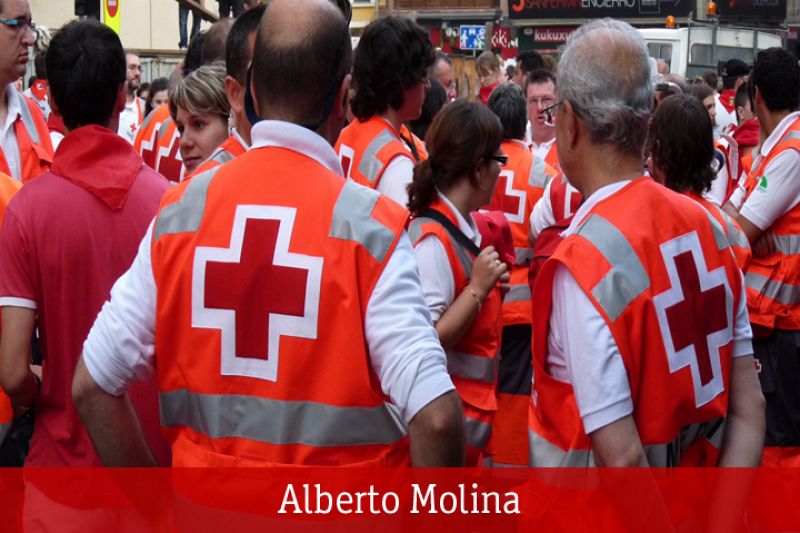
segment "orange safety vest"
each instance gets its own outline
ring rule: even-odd
[[[170,118],[169,108],[167,104],[162,104],[150,112],[138,130],[134,140],[133,146],[136,151],[140,153],[145,163],[155,170],[157,166],[158,146],[158,134],[162,124]]]
[[[252,150],[231,162],[198,175],[166,193],[153,229],[151,255],[157,291],[156,350],[163,432],[172,446],[174,466],[351,465],[408,465],[410,461],[407,433],[395,406],[391,405],[371,367],[364,330],[365,313],[373,290],[403,232],[409,213],[391,200],[328,171],[314,159],[284,148],[267,147]]]
[[[557,145],[557,140],[551,146],[546,155],[545,160],[547,164],[558,172],[562,171],[561,170],[558,158]]]
[[[462,338],[446,353],[448,370],[464,405],[467,447],[467,465],[476,465],[484,455],[488,455],[487,444],[489,440],[493,415],[497,409],[497,399],[496,395],[499,358],[500,331],[502,310],[499,289],[491,290],[482,304],[479,312]],[[408,231],[409,237],[415,246],[428,235],[434,235],[445,247],[453,275],[456,299],[469,283],[471,278],[472,264],[475,258],[468,250],[455,240],[441,224],[432,218],[418,217],[411,221]],[[437,198],[429,207],[443,214],[457,227],[458,223],[455,215],[444,202]]]
[[[413,144],[416,153],[414,158],[416,162],[427,160],[429,158],[424,141],[417,136],[404,124],[401,124],[400,135],[407,144]]]
[[[183,181],[185,170],[179,149],[180,141],[180,134],[173,119],[169,116],[161,125],[158,132],[157,144],[156,165],[155,170],[170,181],[175,182]]]
[[[192,174],[192,176],[199,174],[205,171],[228,162],[240,156],[246,152],[247,148],[243,146],[236,136],[230,135],[212,154],[209,158],[199,165]],[[191,179],[190,175],[184,179]]]
[[[549,194],[550,194],[551,209],[555,220],[557,224],[562,221],[574,215],[580,206],[583,200],[581,193],[570,184],[565,176],[562,172],[559,177],[551,181]]]
[[[397,157],[406,156],[414,160],[413,154],[404,143],[400,136],[388,122],[379,116],[375,116],[363,122],[357,119],[352,123],[342,130],[335,146],[335,150],[339,156],[345,176],[360,184],[373,189],[377,188],[379,182],[385,170],[391,161]]]
[[[751,322],[770,329],[775,328],[785,330],[800,330],[800,203],[782,215],[766,230],[773,236],[776,251],[768,257],[753,257],[746,275],[747,299]],[[783,136],[767,156],[761,158],[758,165],[750,174],[745,185],[746,199],[759,187],[766,189],[769,185],[769,176],[764,173],[770,162],[779,154],[787,150],[800,150],[800,119],[796,119]]]
[[[6,209],[13,195],[21,188],[21,184],[10,176],[4,174],[0,174],[0,225]],[[4,437],[10,427],[13,420],[13,408],[9,397],[0,388],[0,443],[2,443]]]
[[[23,100],[20,106],[20,114],[14,122],[14,130],[20,151],[20,173],[22,184],[44,172],[48,171],[53,160],[53,150],[49,133],[49,129],[40,109],[34,101],[20,94],[15,95]],[[5,154],[0,149],[0,172],[7,175],[12,175]]]
[[[706,210],[720,225],[724,230],[738,264],[742,272],[746,272],[752,257],[752,251],[747,237],[736,221],[715,204],[693,193],[686,193],[686,195],[701,204]]]
[[[651,466],[669,466],[681,463],[714,464],[716,457],[702,457],[694,450],[712,443],[721,444],[723,423],[727,410],[736,311],[741,298],[741,275],[721,226],[697,204],[647,178],[639,178],[596,205],[581,223],[576,233],[566,238],[543,268],[535,286],[533,349],[534,380],[529,421],[531,466],[594,466],[590,440],[584,431],[571,385],[557,380],[547,372],[547,351],[554,271],[559,263],[567,268],[604,319],[616,341],[629,380],[634,420]]]

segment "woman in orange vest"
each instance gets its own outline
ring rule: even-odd
[[[224,66],[218,63],[202,66],[184,78],[171,94],[169,103],[170,113],[180,135],[180,152],[185,170],[185,175],[189,176],[199,165],[214,153],[215,149],[228,138],[228,122],[230,107],[224,85],[226,73]]]
[[[477,465],[490,454],[487,449],[493,415],[497,408],[496,390],[500,334],[501,296],[498,283],[507,284],[509,279],[506,267],[492,245],[480,250],[480,237],[471,214],[490,201],[502,166],[508,158],[501,154],[502,127],[496,116],[483,105],[458,100],[446,106],[434,120],[427,135],[429,159],[418,164],[409,190],[409,208],[415,218],[410,224],[409,232],[418,262],[423,293],[447,358],[448,370],[464,404],[467,445],[467,465]]]
[[[709,190],[716,175],[711,165],[714,155],[714,144],[711,118],[699,100],[689,95],[673,95],[664,100],[656,112],[650,124],[648,147],[651,155],[648,161],[650,174],[658,181],[670,188],[691,198],[702,205],[724,230],[741,270],[746,271],[752,255],[748,240],[736,222],[716,205],[702,196]]]

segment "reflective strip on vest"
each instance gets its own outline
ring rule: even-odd
[[[5,437],[6,433],[8,432],[11,426],[11,423],[6,423],[4,424],[0,424],[0,443],[2,442]]]
[[[562,450],[534,432],[530,429],[528,430],[529,440],[529,466],[534,467],[595,467],[596,465],[593,455],[590,450],[572,450],[566,451]]]
[[[491,434],[492,425],[491,425],[469,417],[465,417],[465,435],[467,445],[481,449],[485,448]]]
[[[532,248],[515,247],[515,265],[527,265],[533,260],[534,252]]]
[[[750,247],[749,241],[744,233],[736,224],[730,216],[720,210],[726,222],[728,238],[731,245],[736,247],[749,249]]]
[[[390,445],[403,438],[406,432],[396,407],[386,403],[375,407],[342,407],[302,401],[282,401],[242,395],[213,395],[193,393],[185,389],[173,391],[160,393],[161,419],[163,426],[186,426],[211,438],[242,438],[274,445],[300,444],[317,447],[371,445]]]
[[[471,279],[471,273],[473,260],[468,251],[452,238],[449,232],[445,229],[445,233],[454,249],[467,279]],[[441,226],[437,220],[425,217],[418,217],[411,221],[409,225],[408,232],[409,237],[412,243],[418,242],[422,235],[422,225],[429,223],[433,223]]]
[[[795,285],[770,279],[760,274],[748,270],[745,276],[745,282],[747,287],[765,296],[770,299],[785,305],[794,306],[800,304],[800,285]]]
[[[511,285],[509,291],[505,295],[503,299],[503,303],[518,302],[531,301],[532,298],[530,286],[527,284],[517,284],[515,285]]]
[[[534,156],[530,171],[528,185],[537,187],[544,188],[551,177],[546,174],[546,162],[542,159]]]
[[[20,112],[22,121],[28,135],[34,144],[41,145],[41,140],[38,131],[36,127],[29,107],[26,99],[20,95]]]
[[[603,277],[592,290],[592,294],[609,317],[612,322],[617,319],[633,300],[650,287],[650,279],[636,253],[623,234],[612,224],[607,220],[595,214],[590,216],[578,231],[578,235],[588,240],[601,253],[611,266],[610,270]]]
[[[716,218],[707,211],[705,211],[708,219],[711,225],[712,231],[718,250],[721,251],[728,249],[730,246],[730,244],[724,230]]]
[[[230,152],[224,148],[220,148],[208,159],[219,163],[224,164],[235,159],[234,155]]]
[[[382,149],[393,141],[397,140],[395,136],[388,130],[384,130],[372,140],[364,152],[359,163],[358,170],[374,186],[377,179],[383,169],[383,164],[377,155]]]
[[[171,117],[167,117],[161,125],[158,134],[159,138],[163,137],[165,134],[170,125],[172,120]]]
[[[390,229],[373,218],[371,214],[381,195],[375,191],[348,180],[342,189],[334,207],[333,212],[329,237],[354,241],[362,245],[375,260],[382,264],[396,236]]]
[[[777,249],[784,255],[796,255],[800,254],[800,235],[776,235],[772,234]]]
[[[498,370],[499,361],[498,357],[488,357],[469,354],[453,351],[447,351],[447,365],[448,373],[452,376],[492,384],[496,381]]]
[[[221,167],[217,166],[194,177],[189,183],[180,199],[174,203],[164,207],[158,215],[153,238],[154,243],[161,235],[196,231],[202,222],[210,183],[216,173]]]

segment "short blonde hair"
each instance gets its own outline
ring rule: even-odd
[[[203,65],[184,78],[169,94],[169,110],[174,121],[179,107],[194,115],[215,114],[227,119],[230,113],[230,105],[226,94],[224,82],[226,75],[225,65],[221,62],[215,62],[208,65]]]
[[[501,65],[497,55],[490,51],[485,51],[478,56],[476,63],[476,69],[479,74],[499,73]]]

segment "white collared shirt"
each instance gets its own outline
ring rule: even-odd
[[[20,182],[22,179],[21,158],[18,141],[16,135],[14,124],[21,115],[21,107],[24,103],[23,97],[16,89],[13,84],[9,84],[6,89],[7,107],[7,112],[6,119],[2,126],[2,133],[0,136],[0,146],[7,161],[11,176]]]
[[[406,424],[428,403],[454,388],[446,368],[446,359],[423,299],[416,268],[416,263],[408,237],[404,234],[400,239],[374,289],[367,307],[364,328],[372,367],[380,381],[382,389],[400,409]],[[87,368],[98,385],[110,394],[121,395],[135,379],[142,379],[153,372],[156,310],[156,289],[151,263],[151,227],[147,232],[131,267],[115,284],[111,291],[111,300],[104,305],[84,345],[84,356]],[[296,151],[310,157],[328,169],[341,175],[342,169],[338,158],[330,144],[317,134],[295,124],[267,120],[257,123],[252,130],[252,149],[274,146]]]
[[[547,155],[548,155],[556,140],[555,135],[551,140],[543,142],[539,144],[531,141],[531,150],[534,156],[546,161]]]
[[[800,203],[800,152],[793,150],[786,150],[778,155],[768,163],[762,175],[766,179],[760,183],[746,199],[743,180],[730,199],[731,204],[739,209],[740,214],[763,231],[768,230],[775,221]],[[767,158],[794,121],[800,118],[800,112],[794,112],[784,117],[762,145],[759,153],[755,156],[751,169],[756,170],[763,158]]]

